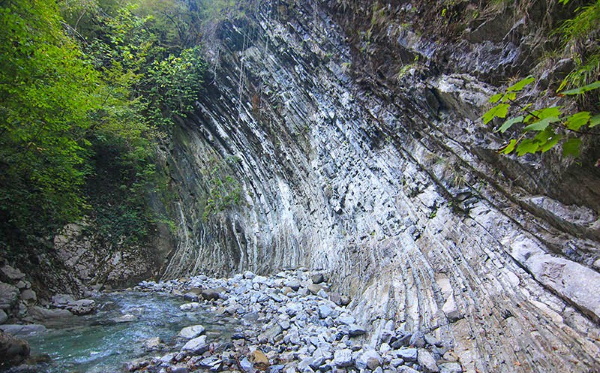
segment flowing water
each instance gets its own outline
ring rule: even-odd
[[[180,298],[165,294],[134,292],[122,292],[103,295],[96,300],[99,309],[94,315],[68,318],[48,326],[48,332],[26,338],[30,343],[33,355],[47,354],[51,357],[52,363],[37,370],[46,373],[61,373],[76,372],[99,373],[120,372],[124,363],[139,357],[148,355],[143,346],[145,340],[158,336],[167,344],[176,347],[184,342],[176,337],[179,331],[186,326],[201,324],[207,329],[208,339],[212,341],[228,340],[232,333],[236,331],[237,323],[234,319],[219,316],[205,307],[188,313],[181,311],[178,306],[184,303]],[[126,322],[119,322],[115,320],[126,315],[136,316],[134,321]]]

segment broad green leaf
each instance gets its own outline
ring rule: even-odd
[[[569,138],[568,140],[563,143],[563,156],[569,156],[578,157],[580,153],[580,151],[581,139],[577,138]]]
[[[529,125],[524,128],[524,131],[543,131],[552,123],[560,121],[559,117],[554,116],[552,117],[548,117],[533,123]]]
[[[501,102],[508,102],[516,100],[517,94],[513,92],[511,93],[507,93],[502,97]]]
[[[561,94],[566,95],[576,95],[580,94],[596,89],[600,88],[600,81],[596,81],[592,83],[581,87],[580,87],[563,92],[561,92]]]
[[[558,143],[562,137],[562,135],[554,133],[555,132],[549,129],[545,129],[547,130],[541,132],[537,134],[534,138],[536,140],[540,143],[539,151],[544,152],[548,151]]]
[[[488,123],[492,120],[497,117],[501,118],[505,118],[507,116],[510,105],[508,104],[500,104],[493,107],[484,114],[483,117],[484,124]]]
[[[495,103],[499,101],[504,95],[503,93],[499,93],[490,97],[488,101],[491,103]]]
[[[517,155],[519,156],[523,156],[524,154],[531,153],[535,153],[539,148],[539,143],[536,141],[532,139],[526,139],[522,141],[521,141],[519,145],[517,147]]]
[[[568,129],[577,131],[578,130],[583,126],[587,124],[591,117],[591,116],[590,112],[585,111],[583,112],[579,112],[567,117],[566,121],[566,125]]]
[[[505,146],[499,149],[498,148],[498,152],[505,154],[508,154],[512,152],[515,148],[518,142],[516,139],[511,139],[509,143]]]
[[[517,123],[521,123],[523,121],[524,117],[525,116],[517,116],[519,117],[512,118],[504,122],[501,127],[496,130],[496,132],[500,132],[503,133],[508,130],[511,126]]]
[[[506,92],[516,92],[520,91],[526,86],[535,81],[535,77],[529,76],[507,88]]]
[[[532,112],[532,114],[527,115],[524,120],[525,123],[529,122],[532,120],[537,119],[539,120],[544,119],[550,117],[557,117],[561,115],[562,114],[560,106],[554,106],[556,107],[551,107],[545,108],[538,110]]]
[[[600,114],[598,115],[596,115],[590,119],[590,122],[589,127],[592,128],[600,124]]]

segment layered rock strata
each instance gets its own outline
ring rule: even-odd
[[[180,239],[165,271],[165,279],[198,273],[223,274],[249,269],[261,273],[302,265],[327,272],[336,290],[353,297],[352,305],[375,341],[380,338],[387,319],[406,332],[422,331],[440,339],[452,339],[461,364],[469,372],[564,371],[585,372],[599,369],[600,301],[594,292],[600,287],[598,268],[598,172],[562,162],[550,172],[539,172],[540,158],[513,159],[500,157],[494,152],[504,141],[477,120],[494,88],[481,80],[519,62],[519,40],[511,40],[512,53],[501,54],[503,41],[471,41],[461,58],[489,69],[485,75],[450,60],[442,68],[435,52],[443,47],[409,32],[391,32],[362,51],[338,24],[351,23],[352,11],[323,10],[321,1],[307,2],[269,2],[243,20],[223,23],[207,45],[211,74],[209,85],[193,116],[176,128],[163,160],[179,200],[175,207]],[[411,67],[397,80],[392,80],[384,66],[407,66],[415,55],[428,69],[425,74]],[[561,175],[580,177],[582,189],[569,197],[561,192]]]

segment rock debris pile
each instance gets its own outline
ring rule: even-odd
[[[462,372],[462,368],[453,352],[451,341],[439,341],[421,332],[410,332],[394,328],[393,322],[389,320],[380,340],[373,342],[368,340],[368,325],[358,324],[350,309],[346,308],[350,300],[346,297],[330,291],[322,275],[300,270],[281,272],[269,278],[249,272],[225,280],[199,276],[186,280],[173,280],[166,282],[141,282],[137,290],[168,292],[184,297],[188,302],[179,307],[186,312],[194,312],[208,303],[213,312],[241,320],[240,327],[227,341],[211,341],[202,325],[191,325],[181,330],[175,347],[153,342],[151,348],[159,351],[155,357],[140,359],[126,364],[125,371],[163,372],[182,373],[200,371],[286,372],[366,371],[383,372],[436,372],[449,373]]]

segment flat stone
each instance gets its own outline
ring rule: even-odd
[[[209,346],[206,342],[206,336],[202,336],[190,340],[182,347],[181,351],[195,354],[199,355],[209,350]]]
[[[318,273],[311,276],[311,280],[313,284],[319,284],[325,281],[323,274]]]
[[[53,296],[52,295],[51,302],[57,307],[63,308],[65,307],[70,303],[74,302],[75,298],[71,295],[67,294],[57,294]]]
[[[352,337],[360,336],[366,334],[366,330],[362,327],[359,326],[355,324],[353,324],[349,326],[349,336]]]
[[[421,331],[416,331],[412,336],[410,340],[410,345],[419,348],[425,347],[426,342],[425,341],[424,335]]]
[[[199,299],[199,295],[196,293],[192,292],[188,292],[183,295],[184,300],[191,302],[197,302]]]
[[[91,313],[95,311],[96,307],[95,301],[90,299],[82,299],[77,301],[69,302],[65,308],[71,312],[76,315],[86,315]]]
[[[198,364],[199,367],[204,369],[208,369],[212,371],[219,371],[223,362],[222,360],[215,356],[211,356],[209,357],[201,360]]]
[[[319,291],[323,290],[323,287],[319,285],[313,284],[311,284],[307,286],[307,288],[311,294],[316,295],[320,292]]]
[[[23,324],[25,325],[17,324],[5,324],[0,326],[0,330],[5,331],[3,332],[9,333],[16,336],[24,336],[24,337],[41,333],[46,332],[46,327],[42,325],[38,324]]]
[[[28,315],[33,319],[39,321],[69,317],[74,316],[71,312],[66,309],[55,308],[53,309],[49,309],[37,306],[33,306],[28,308]]]
[[[276,324],[264,332],[259,335],[258,338],[259,341],[265,341],[274,342],[275,338],[283,332],[283,328],[278,324]]]
[[[322,318],[326,318],[330,316],[334,313],[334,309],[327,305],[321,305],[318,307],[319,317]]]
[[[349,367],[353,365],[352,350],[348,349],[342,349],[340,350],[336,350],[334,354],[333,364],[338,367]]]
[[[126,314],[121,316],[120,316],[113,319],[114,322],[119,323],[123,323],[132,322],[138,320],[138,318],[136,315],[130,314]]]
[[[200,303],[194,302],[190,302],[192,303],[186,303],[179,306],[180,310],[185,311],[189,311],[197,309],[200,307]]]
[[[12,285],[4,283],[0,283],[0,309],[7,310],[13,307],[17,303],[20,293],[18,288]]]
[[[217,300],[221,298],[220,292],[214,289],[204,289],[203,291],[202,289],[201,297],[205,300]]]
[[[201,335],[205,332],[205,327],[201,325],[195,325],[191,326],[185,327],[177,334],[181,337],[188,339],[192,339],[197,337]]]
[[[398,350],[394,350],[393,352],[396,356],[401,358],[406,361],[416,362],[417,360],[418,354],[418,350],[415,348],[405,348]]]
[[[241,359],[239,363],[240,367],[244,372],[249,373],[254,373],[254,367],[252,363],[247,359],[249,358],[243,357],[245,358]]]

